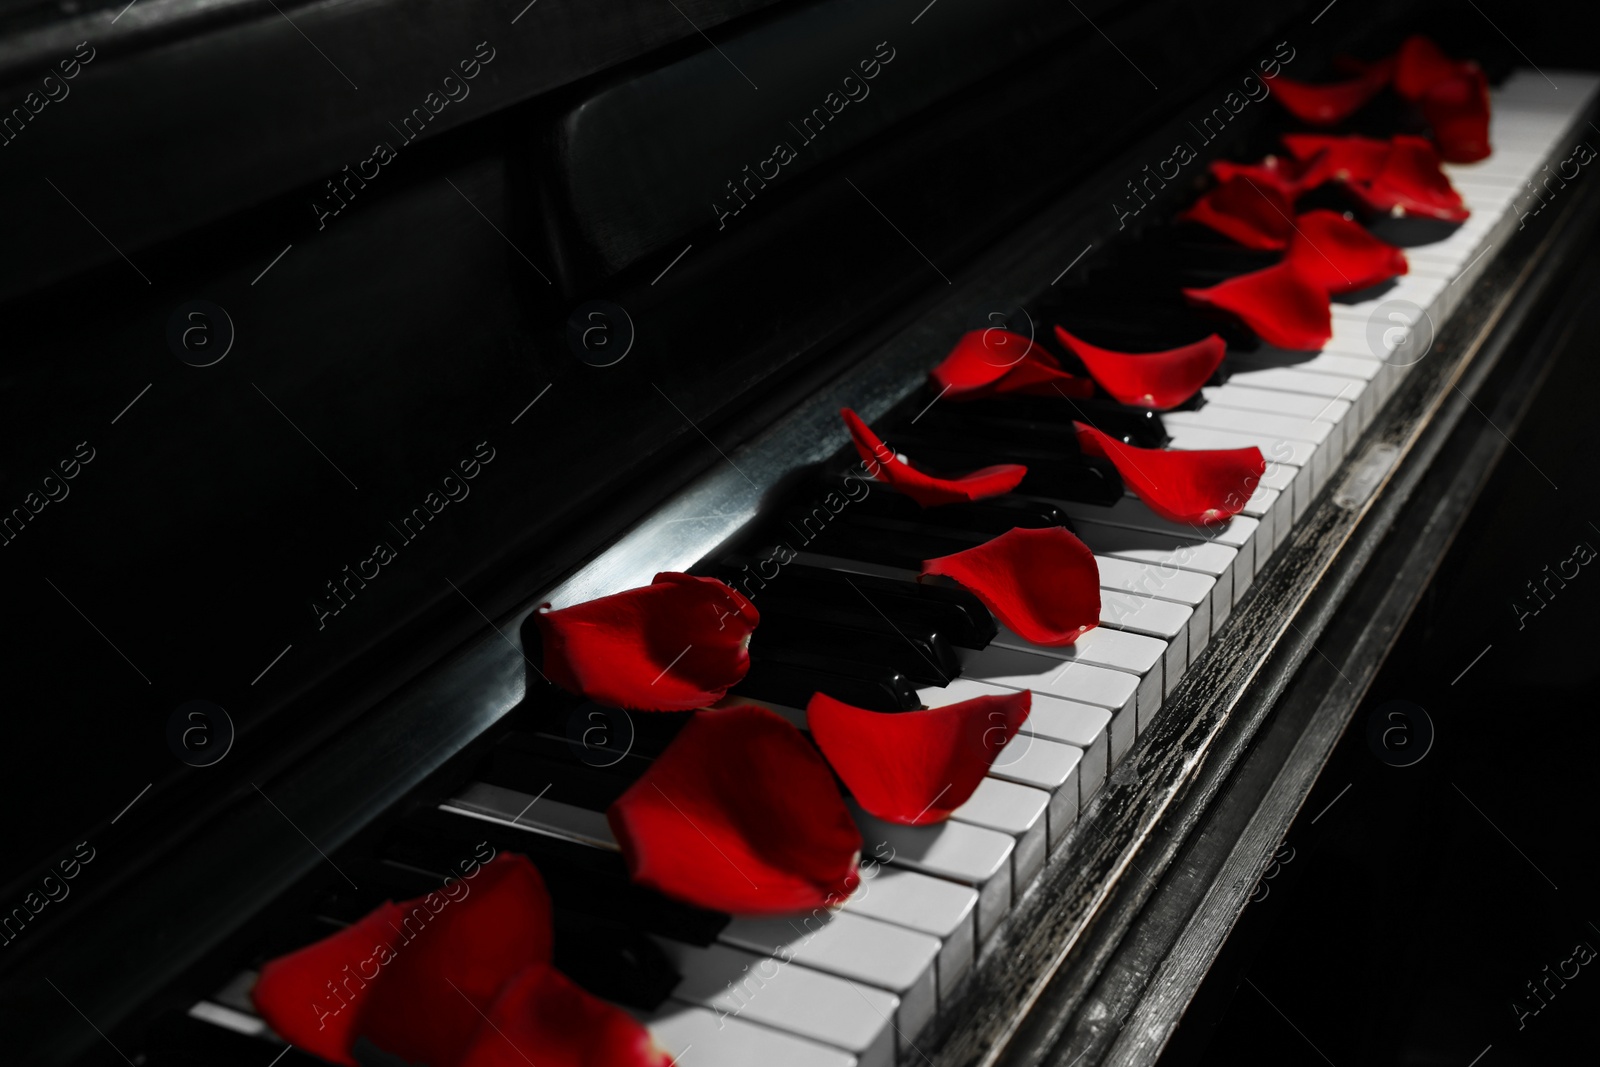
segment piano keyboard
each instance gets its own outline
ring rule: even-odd
[[[1494,91],[1490,159],[1445,167],[1473,215],[1443,240],[1406,248],[1411,271],[1382,293],[1334,299],[1332,341],[1319,354],[1229,350],[1224,383],[1204,387],[1199,405],[1161,415],[1172,449],[1261,447],[1268,472],[1239,517],[1205,530],[1166,522],[1130,495],[1114,501],[1035,498],[1035,516],[1062,515],[1096,555],[1102,580],[1102,625],[1068,648],[1038,648],[996,623],[992,634],[964,632],[959,617],[975,600],[918,604],[911,549],[900,559],[878,519],[923,538],[961,540],[936,511],[907,520],[876,512],[797,558],[773,585],[832,590],[851,636],[885,633],[876,614],[901,634],[884,645],[895,664],[864,663],[876,645],[839,650],[838,675],[890,703],[941,705],[986,694],[1029,688],[1035,694],[1032,714],[969,801],[948,822],[920,827],[893,826],[854,808],[865,844],[861,888],[835,912],[788,918],[733,918],[675,905],[637,909],[603,811],[667,739],[641,735],[631,753],[606,769],[541,758],[565,739],[521,736],[529,759],[507,757],[414,825],[396,830],[381,861],[391,873],[441,871],[486,835],[500,848],[527,852],[550,878],[558,909],[574,906],[550,872],[574,863],[590,897],[582,907],[654,946],[647,954],[669,966],[670,996],[652,1011],[631,1003],[663,1048],[691,1067],[887,1067],[924,1057],[917,1036],[957,999],[981,954],[1171,693],[1318,495],[1337,481],[1374,417],[1424,354],[1407,347],[1402,325],[1429,341],[1528,212],[1530,183],[1571,151],[1600,79],[1558,72],[1559,93],[1540,74],[1519,71]],[[774,707],[804,727],[804,713],[778,695],[813,686],[831,652],[826,642],[809,646],[786,620],[784,594],[752,596],[765,617],[757,641],[774,634],[777,667],[732,695]],[[247,1000],[248,971],[190,1010],[182,1025],[271,1039]],[[354,915],[320,914],[323,933]]]

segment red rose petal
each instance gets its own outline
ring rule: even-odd
[[[1030,712],[1032,693],[1022,691],[1003,696],[984,696],[933,709],[894,713],[862,710],[817,692],[807,706],[807,723],[815,741],[863,809],[880,818],[903,825],[922,825],[945,820],[972,796],[1001,748],[1013,737]]]
[[[1266,469],[1260,448],[1188,451],[1137,448],[1125,444],[1089,426],[1075,422],[1079,445],[1085,454],[1106,458],[1115,466],[1126,485],[1156,514],[1174,523],[1209,524],[1226,520],[1239,512],[1254,491]]]
[[[550,966],[541,964],[525,968],[508,983],[488,1011],[458,1067],[526,1067],[530,1063],[543,1067],[673,1067],[672,1057],[654,1044],[647,1029],[626,1012],[589,994]]]
[[[481,1010],[490,1006],[511,976],[530,963],[549,961],[552,951],[551,904],[539,872],[526,857],[504,853],[485,865],[467,885],[469,892],[453,903],[441,893],[405,902],[406,917],[391,940],[396,956],[373,984],[361,1031],[377,1046],[403,1058],[448,1067],[459,1058],[481,1021]],[[430,914],[433,920],[423,927],[423,914]]]
[[[1434,218],[1454,222],[1464,221],[1470,214],[1461,197],[1442,170],[1439,157],[1433,145],[1423,137],[1397,136],[1392,140],[1389,154],[1378,174],[1367,183],[1355,182],[1349,187],[1355,195],[1372,207],[1385,212]]]
[[[697,906],[742,914],[772,914],[802,911],[843,901],[857,886],[861,838],[825,762],[792,724],[768,709],[738,705],[697,713],[650,768],[609,808],[608,819],[636,882]]]
[[[1463,65],[1447,56],[1432,40],[1422,35],[1412,35],[1404,41],[1396,54],[1393,81],[1396,93],[1409,100],[1418,100],[1435,84],[1458,75]]]
[[[973,548],[922,563],[922,574],[948,576],[973,592],[1002,622],[1026,640],[1049,647],[1069,644],[1099,623],[1100,597],[1098,566],[1091,551],[1065,528],[1054,527],[1039,529],[1016,528]]]
[[[1296,81],[1280,76],[1271,83],[1274,94],[1280,103],[1295,117],[1312,125],[1327,126],[1343,121],[1371,100],[1388,82],[1391,70],[1387,65],[1375,64],[1350,79],[1335,83],[1317,85]]]
[[[1302,162],[1291,157],[1268,155],[1258,162],[1248,164],[1225,160],[1214,160],[1209,165],[1209,172],[1221,183],[1236,177],[1248,178],[1257,185],[1273,187],[1285,200],[1292,202],[1310,187],[1304,184],[1306,169]]]
[[[653,584],[555,611],[542,610],[535,616],[544,644],[544,674],[555,684],[606,705],[641,710],[691,710],[714,703],[743,678],[748,668],[748,641],[759,620],[759,613],[743,596],[717,580],[669,572],[656,575]]]
[[[1433,132],[1433,139],[1443,160],[1452,163],[1472,163],[1486,158],[1492,153],[1489,138],[1490,102],[1486,77],[1476,66],[1470,66],[1455,77],[1436,83],[1421,98],[1420,107]]]
[[[1175,407],[1194,395],[1219,367],[1227,348],[1222,338],[1214,334],[1194,343],[1169,350],[1139,354],[1128,354],[1102,349],[1082,341],[1058,325],[1054,331],[1062,345],[1083,362],[1095,381],[1118,401],[1128,405],[1159,409]]]
[[[953,350],[929,375],[942,395],[954,399],[975,399],[1006,394],[1059,395],[1086,399],[1093,394],[1093,383],[1062,370],[1056,358],[1028,338],[996,328],[969,331],[962,336]]]
[[[1284,136],[1283,142],[1296,161],[1313,171],[1318,181],[1331,179],[1349,182],[1366,182],[1376,177],[1389,157],[1391,146],[1388,141],[1356,136],[1343,136],[1312,134],[1292,134]]]
[[[1428,38],[1416,34],[1404,42],[1397,54],[1394,81],[1396,91],[1404,98],[1418,105],[1430,126],[1441,157],[1447,162],[1464,163],[1480,161],[1491,153],[1488,132],[1490,112],[1487,78],[1475,62],[1452,60]]]
[[[456,1064],[503,985],[523,966],[550,960],[552,939],[549,899],[537,870],[525,857],[505,854],[484,865],[474,876],[434,893],[398,904],[386,903],[364,919],[337,934],[266,964],[251,996],[264,1019],[286,1040],[336,1063],[355,1065],[349,1049],[360,1035],[388,1053],[442,1067]]]
[[[1196,304],[1217,308],[1233,314],[1269,344],[1286,349],[1319,350],[1331,339],[1331,312],[1326,291],[1316,282],[1301,272],[1294,263],[1286,261],[1271,267],[1231,278],[1207,289],[1183,289],[1184,295]]]
[[[1333,211],[1318,209],[1300,215],[1296,222],[1296,232],[1289,245],[1287,259],[1294,261],[1302,273],[1314,279],[1330,293],[1339,294],[1357,291],[1407,273],[1408,265],[1403,251],[1373,236],[1361,225]]]
[[[1010,464],[990,466],[957,478],[943,479],[920,472],[894,454],[852,410],[841,410],[855,447],[875,479],[891,486],[924,507],[978,500],[1007,493],[1016,488],[1028,471],[1025,466]]]
[[[368,974],[374,946],[394,941],[394,928],[407,913],[400,904],[386,903],[361,920],[328,937],[264,964],[250,995],[259,1014],[283,1040],[321,1058],[348,1067],[357,1067],[351,1050],[360,1032],[361,1017],[371,994],[359,974],[365,963]],[[347,973],[358,973],[358,978],[340,992],[344,1002],[331,995],[326,983],[344,981]]]
[[[1222,181],[1203,195],[1189,208],[1177,215],[1179,219],[1206,226],[1249,248],[1269,250],[1283,249],[1292,233],[1293,198],[1285,195],[1278,183],[1258,182],[1247,174],[1239,173]]]

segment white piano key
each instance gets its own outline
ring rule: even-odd
[[[1193,610],[1175,603],[1115,590],[1101,589],[1100,625],[1156,638],[1169,644],[1168,657],[1163,669],[1180,671],[1206,643],[1207,635],[1194,633],[1196,626]]]
[[[1373,412],[1370,398],[1364,403],[1361,395],[1368,389],[1365,381],[1300,371],[1292,367],[1253,367],[1246,363],[1236,363],[1224,386],[1212,388],[1229,389],[1237,387],[1254,391],[1273,391],[1321,398],[1325,402],[1351,404],[1351,415],[1355,420],[1354,432],[1349,435],[1351,443],[1367,427]]]
[[[1151,714],[1158,709],[1165,691],[1163,664],[1168,652],[1168,643],[1159,639],[1108,627],[1097,627],[1082,635],[1071,645],[1055,647],[1043,646],[1027,641],[1002,624],[994,643],[1006,647],[1037,652],[1064,660],[1073,660],[1127,672],[1139,676],[1138,702],[1141,709],[1148,708]],[[1157,561],[1143,562],[1118,560],[1153,567],[1158,575],[1166,575],[1171,565]]]
[[[1326,350],[1316,353],[1298,352],[1263,346],[1253,351],[1229,353],[1228,359],[1236,361],[1241,372],[1270,368],[1278,368],[1313,374],[1331,375],[1370,383],[1378,377],[1378,372],[1386,365],[1364,349],[1352,354]],[[1230,376],[1230,381],[1239,375]]]
[[[1327,399],[1300,391],[1266,386],[1258,387],[1230,381],[1223,385],[1204,387],[1201,392],[1205,405],[1202,411],[1212,407],[1249,410],[1337,425],[1352,409],[1355,393],[1353,389],[1343,390],[1346,394],[1342,399],[1337,391]]]
[[[1075,821],[1078,801],[1077,766],[1082,756],[1082,751],[1062,744],[1057,747],[1071,752],[1072,766],[1066,780],[1052,792],[1015,781],[995,772],[981,782],[973,795],[952,814],[952,819],[1008,834],[1016,841],[1012,856],[1012,880],[1017,894],[1032,883],[1047,859],[1053,828],[1058,821]],[[1032,748],[1032,735],[1018,735],[1022,743],[1015,740],[997,755],[995,764],[1003,764],[1009,754]],[[1039,740],[1040,746],[1054,743]]]
[[[1071,745],[1085,752],[1078,774],[1080,809],[1089,802],[1110,770],[1110,732],[1113,716],[1107,709],[1035,692],[1033,696],[1030,714],[1019,732]],[[925,701],[950,702],[1010,692],[1006,687],[963,677],[952,682],[946,687],[918,691]]]
[[[451,799],[439,805],[441,809],[460,815],[510,826],[551,837],[606,850],[617,851],[618,847],[604,813],[593,811],[484,782],[473,782]]]
[[[1078,534],[1098,554],[1113,556],[1163,568],[1175,567],[1208,575],[1216,580],[1219,592],[1213,603],[1222,607],[1222,615],[1213,619],[1214,625],[1228,614],[1242,591],[1235,588],[1234,575],[1239,557],[1237,549],[1192,538],[1185,539],[1154,532],[1081,521],[1074,524]],[[1168,692],[1176,680],[1163,677],[1163,693]],[[1109,666],[1122,666],[1116,663],[1105,663]]]
[[[1052,794],[1074,781],[1083,753],[1073,746],[1050,741],[1018,743],[1013,737],[1013,743],[1009,743],[996,754],[990,768],[990,776]]]
[[[654,938],[682,977],[672,996],[677,1000],[758,1025],[763,1025],[852,1053],[862,1067],[895,1067],[898,1049],[894,1023],[900,1000],[891,993],[850,980],[824,974],[804,966],[718,944],[702,948],[663,938]]]
[[[1285,500],[1283,493],[1278,490],[1264,487],[1256,490],[1244,504],[1239,514],[1256,520],[1259,524],[1257,535],[1258,563],[1263,563],[1283,540],[1292,524],[1292,500]]]
[[[1009,835],[962,822],[950,821],[923,826],[905,826],[878,819],[847,800],[863,836],[867,854],[883,857],[880,847],[887,847],[889,857],[885,861],[892,865],[943,878],[972,887],[978,891],[978,906],[974,917],[977,942],[981,947],[1010,909],[1012,901],[1011,856],[1016,842]]]
[[[734,917],[717,937],[720,943],[795,964],[895,994],[900,999],[894,1021],[899,1033],[912,1038],[934,1019],[938,1004],[935,964],[940,948],[937,938],[857,914],[820,908],[805,916]]]
[[[242,1012],[232,1007],[202,1000],[190,1006],[185,1013],[191,1018],[250,1037],[270,1038],[272,1033],[266,1023],[252,1012]]]
[[[1237,550],[1248,563],[1247,572],[1252,576],[1265,561],[1265,554],[1257,561],[1254,544],[1259,522],[1253,517],[1237,515],[1224,522],[1205,526],[1169,522],[1158,516],[1134,496],[1127,495],[1107,506],[1064,501],[1053,501],[1076,522],[1081,520],[1107,525],[1128,527],[1183,537],[1197,538]],[[1249,581],[1240,582],[1236,574],[1236,594],[1248,587]],[[1103,610],[1102,623],[1110,621]],[[1180,663],[1176,669],[1180,674],[1184,665]],[[1151,636],[1162,637],[1167,635],[1156,633]],[[1170,658],[1168,672],[1172,671]]]
[[[1330,300],[1330,311],[1333,316],[1363,322],[1369,320],[1377,309],[1400,301],[1426,308],[1436,298],[1441,287],[1436,278],[1408,272],[1387,283],[1357,292],[1333,296]]]
[[[1131,744],[1137,729],[1136,697],[1137,679],[1131,675],[1033,653],[991,645],[981,652],[962,651],[965,676],[1013,689],[1024,689],[1106,708],[1113,716],[1111,763],[1115,764]]]
[[[1106,556],[1096,558],[1100,564],[1103,606],[1108,598],[1136,595],[1178,604],[1190,608],[1190,659],[1194,657],[1215,630],[1217,614],[1213,604],[1218,584],[1215,579],[1195,572]],[[1141,692],[1148,690],[1146,701],[1152,711],[1158,706],[1161,683],[1159,679],[1150,679]],[[1140,720],[1148,718],[1148,711],[1140,710]]]
[[[1208,426],[1196,426],[1179,422],[1168,428],[1172,439],[1168,447],[1178,450],[1232,449],[1253,446],[1260,448],[1264,458],[1297,467],[1310,465],[1316,446],[1310,441],[1269,433],[1256,433],[1242,429],[1234,430]]]
[[[753,1063],[766,1067],[857,1067],[858,1059],[845,1051],[707,1009],[669,1000],[652,1013],[641,1017],[655,1043],[678,1063],[688,1067],[750,1067]]]
[[[884,867],[869,849],[863,861],[861,886],[841,905],[842,910],[893,923],[934,936],[942,943],[937,966],[940,998],[948,998],[971,968],[976,954],[976,913],[979,896],[974,888],[912,870]]]
[[[1204,575],[1180,569],[1164,569],[1151,565],[1142,565],[1114,557],[1098,557],[1103,588],[1140,593],[1159,599],[1174,601],[1196,608],[1209,605],[1216,582]]]

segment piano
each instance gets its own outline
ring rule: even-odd
[[[532,857],[555,897],[557,965],[592,993],[627,1008],[679,1062],[699,1067],[977,1067],[1156,1063],[1472,501],[1549,352],[1536,343],[1584,301],[1567,283],[1591,254],[1600,194],[1567,171],[1595,130],[1596,74],[1534,63],[1494,27],[1427,5],[922,0],[284,3],[95,0],[0,9],[7,235],[0,276],[8,323],[3,542],[11,616],[7,780],[14,786],[0,956],[0,1022],[10,1063],[152,1066],[321,1063],[275,1036],[248,996],[262,963],[340,929],[383,900],[419,895],[482,847]],[[818,688],[884,711],[1030,688],[1035,712],[950,822],[907,828],[854,811],[879,874],[816,933],[684,905],[630,884],[603,811],[673,738],[684,718],[588,705],[544,681],[531,616],[687,571],[738,582],[781,541],[798,554],[751,594],[763,617],[742,697],[792,709]],[[1321,79],[1338,53],[1378,56],[1418,29],[1481,61],[1491,81],[1493,155],[1445,169],[1472,212],[1459,227],[1396,217],[1373,225],[1411,264],[1394,284],[1333,299],[1333,338],[1320,353],[1284,352],[1227,323],[1225,364],[1195,399],[1159,416],[1095,399],[1078,414],[1130,442],[1185,450],[1257,446],[1275,461],[1240,515],[1213,529],[1167,523],[1062,441],[1063,416],[1033,402],[943,403],[926,375],[966,330],[1000,327],[1047,342],[1058,323],[1109,347],[1145,351],[1218,325],[1163,299],[1263,262],[1174,219],[1206,186],[1209,160],[1260,158],[1293,128],[1260,75]],[[1064,650],[1029,645],[969,597],[912,581],[918,563],[1016,527],[1068,525],[1100,565],[1103,624]],[[843,406],[913,455],[959,470],[1014,458],[1038,466],[1037,480],[1000,499],[924,512],[883,490],[816,518],[850,458]],[[774,958],[786,961],[753,997],[734,987]],[[1177,142],[1194,157],[1161,180]]]

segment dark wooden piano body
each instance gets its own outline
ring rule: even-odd
[[[18,837],[7,897],[21,897],[71,836],[103,854],[72,906],[41,915],[0,959],[0,1024],[23,1063],[99,1062],[109,1052],[92,1027],[137,1043],[142,1023],[227,972],[229,950],[303,894],[323,850],[356,847],[396,812],[447,793],[525,692],[525,663],[507,635],[537,600],[619,589],[702,558],[844,441],[833,414],[846,401],[873,418],[904,402],[959,331],[1071,282],[1197,187],[1200,162],[1131,219],[1126,184],[1168,153],[1177,129],[1274,54],[1306,77],[1339,48],[1393,40],[1417,12],[1321,19],[1318,4],[765,3],[459,5],[330,3],[294,8],[143,0],[73,13],[19,5],[7,11],[0,80],[19,101],[84,40],[94,48],[66,95],[8,129],[0,181],[10,215],[0,286],[8,310],[5,507],[83,441],[96,453],[71,493],[8,532],[16,722],[4,770],[52,815]],[[1417,587],[1403,577],[1439,550],[1478,457],[1453,435],[1470,394],[1558,289],[1596,210],[1580,189],[1555,225],[1507,250],[1438,343],[1442,353],[1368,432],[1403,458],[1371,498],[1323,497],[1076,831],[1071,848],[987,951],[964,1004],[921,1043],[937,1064],[1150,1062],[1360,697],[1362,676],[1332,691],[1311,648],[1342,640],[1375,671]],[[164,740],[173,708],[198,697],[226,706],[239,732],[228,758],[210,769],[178,766]],[[214,365],[171,341],[174,318],[194,299],[226,310],[206,336],[232,345]],[[1201,156],[1259,145],[1272,120],[1253,104]],[[393,528],[398,557],[365,583],[347,576]],[[604,300],[606,344],[632,342],[617,363],[574,309]],[[1411,559],[1384,535],[1422,523]],[[1359,602],[1371,625],[1340,622],[1344,602]]]

